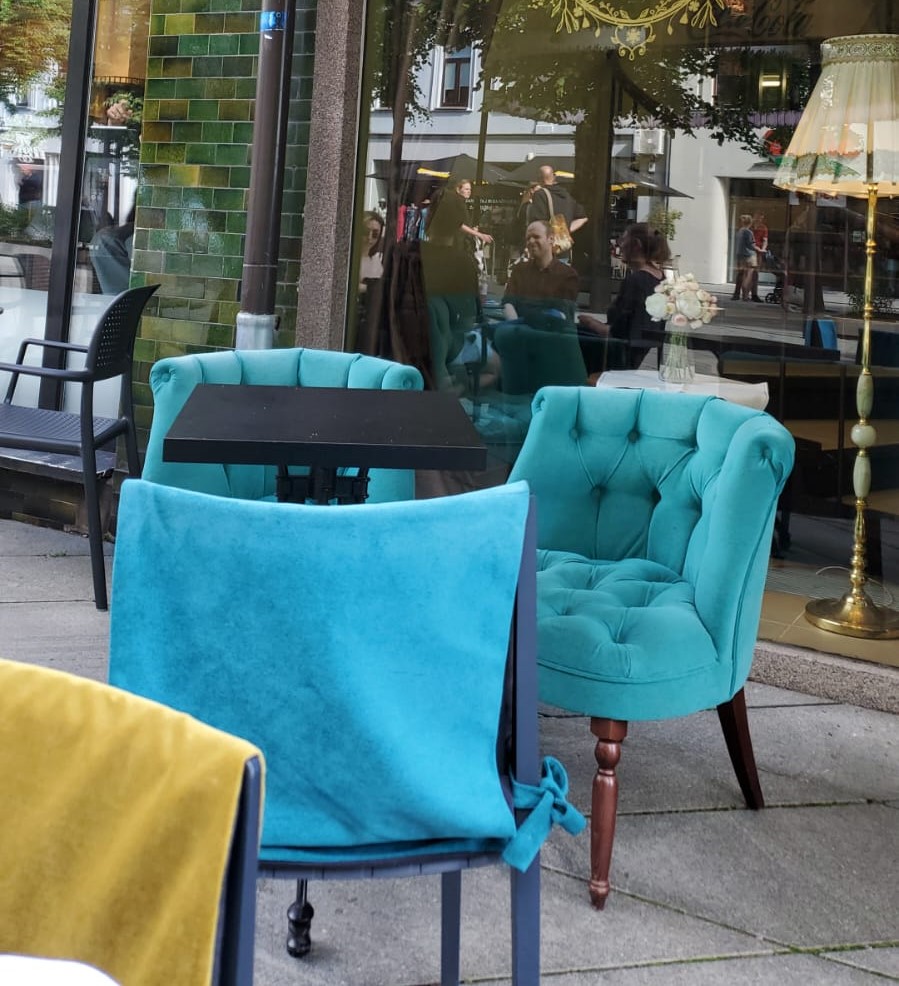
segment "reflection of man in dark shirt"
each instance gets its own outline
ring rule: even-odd
[[[575,269],[553,257],[553,240],[551,230],[545,221],[535,221],[528,225],[526,233],[526,246],[529,259],[513,266],[503,299],[504,313],[507,319],[519,318],[535,327],[547,328],[557,324],[560,328],[563,322],[570,325],[574,320],[575,305],[579,288],[579,278]]]
[[[570,233],[574,233],[588,222],[584,209],[571,195],[567,189],[556,181],[554,169],[550,166],[544,165],[539,168],[541,182],[534,190],[527,211],[528,222],[541,220],[549,222],[553,215],[562,214],[565,218]]]

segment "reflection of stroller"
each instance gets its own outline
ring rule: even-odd
[[[785,264],[780,260],[769,250],[765,252],[764,261],[764,269],[775,274],[775,283],[772,289],[764,297],[764,302],[775,304],[781,304],[783,300],[783,296],[785,276]]]

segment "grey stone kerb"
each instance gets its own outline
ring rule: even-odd
[[[356,0],[318,0],[306,198],[298,294],[296,344],[316,348],[341,349],[343,345],[352,241],[356,150],[359,118],[360,84],[365,4]]]

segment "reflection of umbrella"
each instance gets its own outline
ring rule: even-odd
[[[475,180],[478,169],[478,160],[467,154],[461,153],[456,155],[430,160],[412,161],[404,160],[401,164],[400,178],[405,181],[437,181],[451,178],[467,178]],[[482,162],[482,180],[489,183],[501,181],[507,177],[505,169],[489,162]],[[374,177],[388,178],[389,162],[376,160]]]
[[[620,161],[613,159],[611,168],[610,185],[612,192],[635,190],[637,195],[648,195],[655,194],[673,197],[692,197],[656,179],[652,176],[633,170]],[[536,156],[509,172],[504,183],[524,184],[540,180],[539,167],[549,165],[553,167],[557,178],[570,179],[575,176],[575,158],[569,157]]]
[[[478,172],[478,159],[463,153],[456,155],[427,161],[413,162],[409,167],[412,172],[408,177],[413,178],[466,178],[475,179]],[[481,178],[487,182],[496,182],[506,178],[507,174],[505,169],[489,162],[482,162]]]
[[[633,170],[618,162],[613,160],[611,172],[611,187],[613,191],[629,189],[635,189],[638,196],[655,194],[671,197],[680,197],[693,198],[688,194],[680,191],[651,176]]]
[[[569,179],[574,177],[574,158],[559,156],[536,156],[512,170],[505,176],[507,180],[519,182],[535,182],[540,180],[540,167],[548,165],[554,168],[557,177],[563,179]]]

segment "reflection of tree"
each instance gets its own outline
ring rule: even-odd
[[[7,98],[49,69],[65,63],[67,53],[72,11],[72,0],[0,0],[0,98]]]
[[[729,101],[712,97],[714,87],[703,82],[717,79],[722,69],[743,78],[757,77],[762,56],[748,46],[712,47],[707,36],[700,42],[686,34],[658,38],[645,56],[629,59],[587,30],[558,32],[552,4],[529,0],[377,0],[369,5],[366,66],[370,90],[393,114],[387,197],[387,243],[391,243],[402,192],[401,165],[406,120],[428,116],[427,102],[419,87],[419,71],[426,63],[435,44],[457,49],[469,45],[480,48],[485,75],[478,81],[485,96],[479,157],[483,159],[489,111],[500,111],[546,122],[575,125],[576,195],[594,218],[607,215],[611,147],[615,122],[643,123],[673,133],[694,134],[701,129],[720,143],[734,143],[759,154],[761,148],[757,130],[758,101],[747,97]],[[593,267],[603,267],[608,246],[602,223],[591,223]],[[797,62],[796,49],[775,49],[768,45],[764,54],[765,66]],[[783,97],[795,102],[794,73],[790,71],[791,89]],[[801,82],[808,83],[807,63]]]
[[[382,105],[391,108],[393,116],[388,179],[386,243],[393,243],[397,211],[401,194],[400,180],[403,140],[406,120],[427,116],[426,101],[418,83],[419,73],[428,60],[434,47],[440,45],[450,49],[482,44],[490,37],[501,0],[377,0],[369,5],[366,47],[368,57],[369,89]]]

